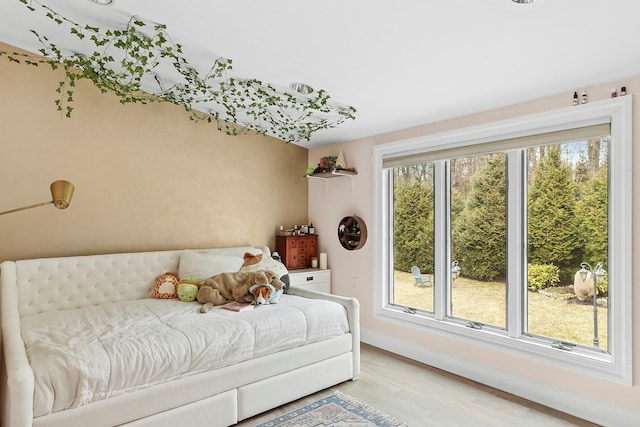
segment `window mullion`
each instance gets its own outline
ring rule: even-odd
[[[434,163],[434,247],[435,251],[434,256],[434,315],[436,320],[444,320],[445,317],[450,314],[449,304],[450,298],[449,285],[449,268],[451,248],[450,247],[450,210],[449,183],[448,162],[442,161],[438,161]]]
[[[506,244],[507,256],[507,327],[508,335],[513,338],[519,337],[524,330],[526,315],[526,258],[526,242],[527,228],[526,211],[526,179],[527,169],[525,165],[525,149],[507,152],[507,238]]]
[[[393,263],[394,258],[393,245],[393,237],[394,233],[393,224],[393,175],[391,170],[387,170],[383,177],[384,183],[383,188],[386,190],[383,197],[382,204],[386,209],[384,215],[384,219],[386,223],[383,240],[385,244],[381,246],[383,259],[389,260],[389,263],[383,263],[383,271],[382,275],[385,279],[386,283],[393,284],[394,270]],[[381,301],[384,307],[388,307],[393,301],[393,285],[391,285],[382,290]]]

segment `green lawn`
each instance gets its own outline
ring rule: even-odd
[[[574,299],[568,300],[558,299],[535,292],[528,292],[529,310],[528,331],[533,334],[589,346],[593,344],[593,306],[591,302],[579,303]],[[460,318],[505,328],[506,324],[505,300],[506,296],[504,282],[482,282],[461,277],[455,281],[452,293],[452,316]],[[433,311],[433,288],[421,288],[414,285],[415,281],[410,273],[396,271],[394,276],[395,282],[394,299],[397,304],[429,311]],[[598,307],[598,335],[601,349],[607,350],[607,323],[608,311],[606,307]]]

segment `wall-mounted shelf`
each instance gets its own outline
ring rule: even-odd
[[[322,179],[324,180],[332,178],[347,176],[351,177],[358,174],[356,171],[344,170],[333,170],[329,172],[314,173],[309,175],[304,175],[308,178],[313,179]]]
[[[367,230],[366,225],[363,219],[355,215],[345,217],[340,221],[338,229],[338,236],[340,244],[346,249],[350,251],[360,249],[364,246],[367,238]]]
[[[325,196],[328,196],[328,191],[327,180],[332,178],[347,177],[352,178],[350,179],[351,185],[351,192],[353,192],[353,176],[357,175],[357,172],[355,171],[341,169],[338,169],[327,172],[315,173],[304,176],[309,179],[316,179],[321,180],[325,182]]]

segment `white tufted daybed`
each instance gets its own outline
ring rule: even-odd
[[[262,412],[344,381],[358,379],[360,367],[359,338],[359,303],[354,299],[290,287],[279,303],[241,312],[233,312],[217,307],[205,314],[199,313],[200,303],[153,298],[154,283],[160,274],[179,271],[183,250],[175,250],[8,261],[0,263],[0,308],[2,339],[2,363],[0,392],[2,425],[6,427],[163,426],[228,426]],[[226,257],[241,257],[244,252],[261,252],[271,260],[268,247],[249,247],[196,250]]]

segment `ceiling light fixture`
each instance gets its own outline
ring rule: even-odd
[[[289,87],[293,90],[301,94],[305,94],[306,95],[311,93],[314,92],[314,89],[308,85],[303,83],[296,82],[290,84]]]
[[[114,0],[89,0],[93,3],[95,3],[101,5],[108,5],[112,4]]]
[[[532,3],[538,0],[511,0],[514,2],[520,4],[525,4]]]

